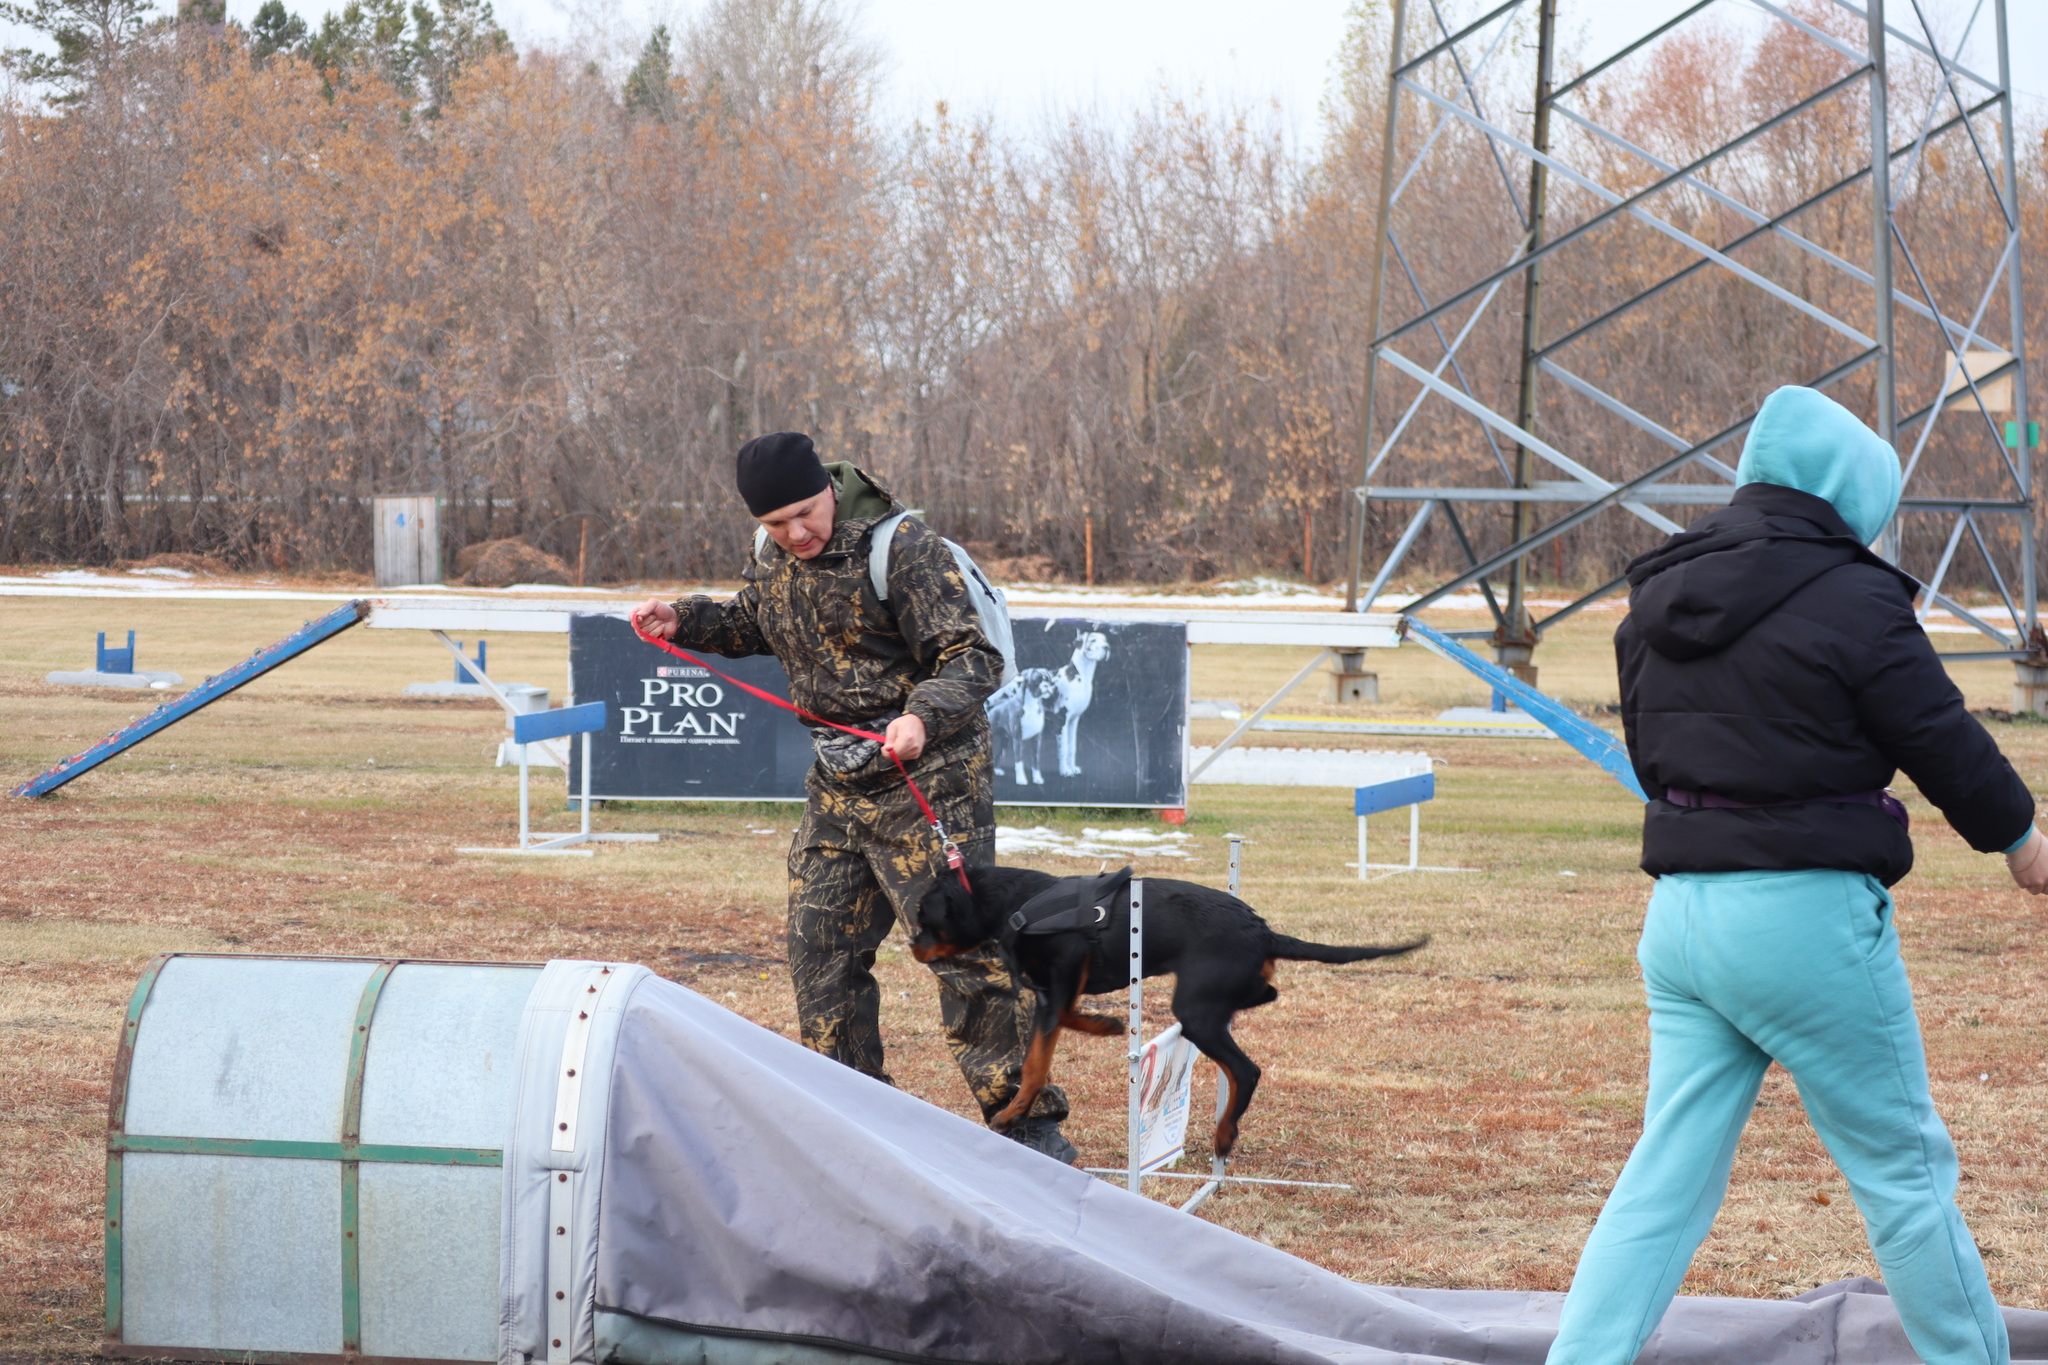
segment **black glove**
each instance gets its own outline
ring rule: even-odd
[[[826,726],[812,726],[811,731],[813,746],[820,764],[830,771],[841,775],[852,774],[874,761],[881,753],[882,745],[878,742]],[[876,731],[884,731],[892,716],[870,723]]]

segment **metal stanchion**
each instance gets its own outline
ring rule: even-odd
[[[1140,1135],[1142,1092],[1141,1066],[1143,1053],[1142,1031],[1143,927],[1143,880],[1134,877],[1129,883],[1129,994],[1127,1039],[1129,1071],[1127,1183],[1131,1192],[1140,1193],[1142,1179]]]
[[[1127,1165],[1122,1171],[1131,1192],[1140,1194],[1143,1176],[1141,1131],[1142,1109],[1142,1079],[1143,879],[1133,878],[1129,884],[1129,1002],[1127,1031],[1129,1076],[1127,1123]],[[1191,1213],[1226,1184],[1247,1184],[1309,1188],[1352,1189],[1349,1184],[1229,1176],[1229,1160],[1212,1156],[1211,1171],[1205,1175],[1162,1171],[1151,1172],[1156,1178],[1201,1181],[1202,1185],[1181,1208]],[[1241,845],[1255,841],[1229,833],[1230,849],[1229,889],[1233,895],[1238,894],[1241,871]],[[1227,1109],[1229,1090],[1227,1074],[1218,1066],[1216,1113],[1219,1121]],[[1119,1173],[1116,1168],[1087,1168],[1088,1173],[1107,1176]]]

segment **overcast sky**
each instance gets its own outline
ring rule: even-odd
[[[894,60],[884,94],[886,104],[908,116],[946,98],[958,111],[992,110],[1008,122],[1091,101],[1106,109],[1132,106],[1165,86],[1245,102],[1275,100],[1300,137],[1313,141],[1317,114],[1347,22],[1346,0],[989,0],[864,0],[865,25]],[[494,0],[502,21],[524,41],[560,41],[579,26],[570,13],[602,14],[615,33],[643,35],[657,19],[681,22],[697,8],[694,0],[594,0],[579,0]],[[1560,0],[1560,25],[1569,42],[1591,61],[1612,51],[1683,9],[1691,0]],[[2048,120],[2048,0],[2008,0],[2015,78],[2036,120]],[[1922,0],[1935,24],[1966,13],[1978,0]],[[1992,27],[1988,3],[1973,44],[1988,76]],[[1738,0],[1727,0],[1718,8],[1732,19],[1764,20],[1762,12]],[[1477,0],[1449,0],[1446,13],[1477,12]],[[1894,0],[1894,26],[1910,25],[1911,7]],[[231,13],[253,6],[261,0],[230,0]]]
[[[883,0],[864,0],[864,25],[892,59],[883,95],[885,110],[908,118],[944,98],[962,113],[989,110],[1011,123],[1090,101],[1105,110],[1130,107],[1165,86],[1245,102],[1277,101],[1299,137],[1314,141],[1318,110],[1346,24],[1346,0]],[[685,23],[702,0],[493,0],[500,19],[522,47],[604,38],[615,48],[636,47],[656,20]],[[1687,0],[1560,0],[1561,25],[1582,55],[1594,60],[1681,9]],[[2048,121],[2048,0],[2009,0],[2015,83],[2028,97],[2022,107],[2033,122]],[[1977,0],[1922,0],[1937,21],[1963,13]],[[341,0],[286,0],[311,21]],[[227,0],[230,17],[246,23],[262,0]],[[1741,0],[1729,0],[1719,8],[1732,16],[1761,14]],[[1911,23],[1911,6],[1895,2],[1897,25]],[[1448,13],[1471,12],[1474,3],[1450,0]],[[1978,31],[1985,42],[1991,31],[1988,7]]]

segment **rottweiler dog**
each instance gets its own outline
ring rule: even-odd
[[[991,1121],[1001,1129],[1026,1113],[1048,1079],[1060,1028],[1100,1035],[1125,1033],[1121,1018],[1077,1012],[1079,997],[1125,989],[1129,973],[1129,868],[1101,876],[1058,877],[1029,869],[985,865],[967,870],[971,890],[945,877],[923,898],[911,951],[923,963],[995,941],[1037,995],[1037,1012],[1018,1094]],[[1427,937],[1394,946],[1329,946],[1276,933],[1248,904],[1224,891],[1182,880],[1147,877],[1144,881],[1143,976],[1176,975],[1171,1009],[1191,1044],[1221,1067],[1228,1078],[1228,1102],[1214,1132],[1215,1155],[1228,1156],[1262,1073],[1230,1035],[1234,1014],[1278,998],[1272,979],[1278,961],[1311,961],[1340,964],[1407,954],[1427,944]]]

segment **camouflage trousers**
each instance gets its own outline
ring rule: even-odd
[[[880,991],[872,972],[877,950],[898,918],[914,932],[917,906],[944,869],[943,856],[911,793],[901,784],[847,783],[814,768],[807,784],[809,803],[789,853],[788,959],[803,1044],[861,1072],[887,1082],[879,1023]],[[999,950],[991,946],[928,964],[938,979],[942,1028],[949,1048],[986,1119],[1000,1110],[1017,1091],[1035,1005],[1034,992],[1013,977]],[[992,863],[994,839],[991,760],[985,751],[918,777],[922,790],[972,866]],[[1048,1085],[1031,1107],[1030,1117],[1062,1120],[1069,1110],[1061,1090]]]

